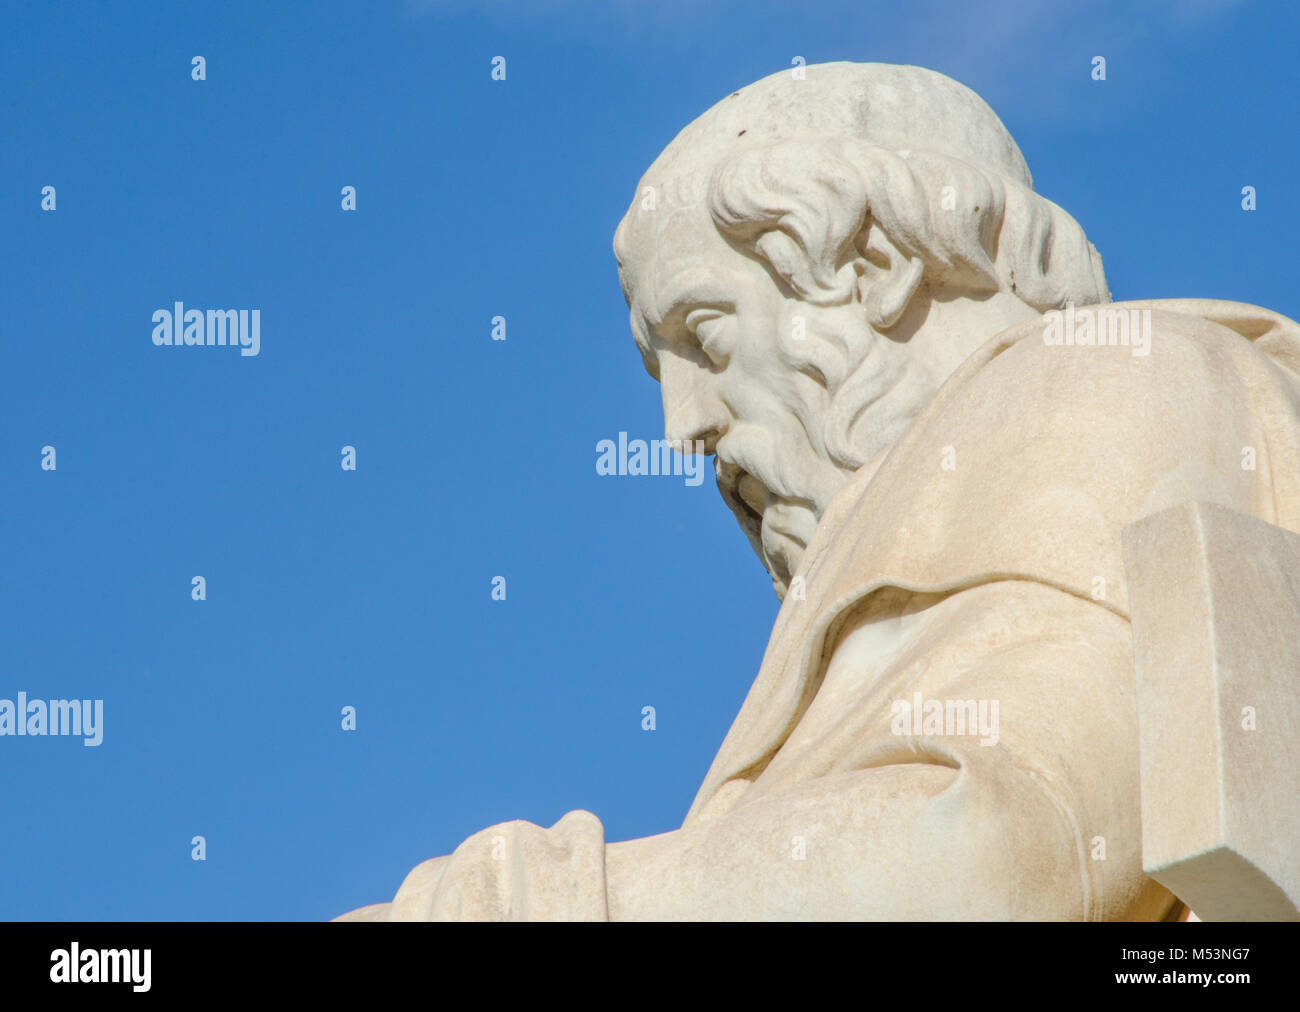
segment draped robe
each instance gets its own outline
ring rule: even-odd
[[[1150,310],[1150,354],[1122,345],[1047,345],[1043,318],[1026,321],[992,338],[963,363],[893,447],[851,477],[823,515],[777,618],[760,670],[680,829],[640,840],[608,845],[595,815],[573,811],[549,829],[518,821],[484,829],[450,854],[415,867],[391,902],[355,910],[340,920],[651,919],[1156,919],[1170,916],[1178,901],[1142,873],[1136,718],[1129,615],[1120,534],[1134,520],[1190,500],[1207,501],[1300,532],[1300,325],[1267,309],[1216,300],[1158,300],[1093,308]],[[899,720],[903,702],[997,703],[997,737]]]

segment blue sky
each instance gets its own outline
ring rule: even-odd
[[[391,896],[410,867],[493,823],[521,817],[547,826],[574,807],[596,812],[612,841],[676,828],[757,670],[777,605],[768,580],[708,479],[597,476],[595,444],[603,438],[661,436],[660,403],[629,333],[610,243],[640,174],[682,125],[736,88],[803,59],[918,63],[950,74],[986,97],[1020,143],[1039,191],[1072,212],[1101,251],[1115,298],[1214,297],[1257,303],[1297,318],[1297,11],[1291,3],[873,3],[588,2],[32,3],[8,1],[1,14],[0,311],[10,362],[0,375],[2,698],[103,698],[105,740],[0,736],[0,919],[323,919]],[[178,300],[193,308],[260,308],[261,352],[153,346],[151,314]],[[342,186],[357,187],[357,211],[340,210]],[[356,446],[357,471],[340,469],[342,446]],[[1107,57],[1107,81],[1090,79],[1093,56]],[[207,861],[190,860],[193,836],[206,837]],[[341,707],[357,708],[357,730],[341,730]],[[206,577],[207,600],[191,600],[192,576]],[[490,80],[495,55],[507,57],[507,80]],[[1257,189],[1258,210],[1240,208],[1244,185]],[[507,318],[507,341],[489,338],[496,315]],[[56,447],[57,470],[40,469],[44,445]],[[640,729],[645,705],[657,707],[656,731]],[[43,186],[56,187],[56,211],[41,210]],[[206,81],[191,80],[193,56],[206,58]],[[507,578],[506,601],[490,599],[496,575]]]

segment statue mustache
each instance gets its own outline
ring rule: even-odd
[[[751,423],[734,426],[717,444],[715,467],[719,485],[725,488],[735,480],[737,471],[742,470],[761,481],[771,494],[783,499],[812,503],[814,499],[814,491],[808,487],[810,476],[798,473],[795,453],[785,457],[777,451],[777,442],[766,428]]]

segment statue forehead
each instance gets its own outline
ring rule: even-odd
[[[750,276],[743,268],[752,261],[729,244],[715,226],[704,199],[683,206],[673,201],[662,202],[657,199],[651,208],[638,201],[628,213],[625,224],[621,269],[629,298],[650,323],[658,322],[675,303],[685,299],[703,302],[722,302],[735,298],[736,288]]]

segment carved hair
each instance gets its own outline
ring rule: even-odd
[[[1086,305],[1110,300],[1098,254],[1072,216],[1028,187],[949,156],[920,151],[901,153],[851,140],[828,139],[788,141],[735,155],[717,168],[709,188],[709,211],[720,232],[770,265],[804,300],[821,306],[847,303],[858,286],[869,300],[869,284],[853,266],[878,256],[867,247],[870,230],[876,224],[899,252],[922,263],[922,277],[933,285],[951,285],[975,293],[1007,291],[1040,312],[1072,302]],[[826,388],[828,398],[821,421],[823,445],[835,463],[852,471],[865,463],[856,431],[874,381],[865,348],[846,348],[810,332],[808,341],[780,341],[782,359]]]
[[[869,225],[876,223],[900,251],[923,262],[925,280],[978,292],[1008,291],[1037,310],[1110,301],[1099,257],[1076,221],[1060,207],[1025,186],[952,157],[924,151],[896,152],[850,139],[820,138],[789,141],[736,154],[716,168],[709,191],[710,211],[719,230],[771,264],[805,300],[823,305],[847,301],[856,278],[844,267],[864,255]],[[757,241],[775,231],[792,241],[767,242],[760,252]]]

